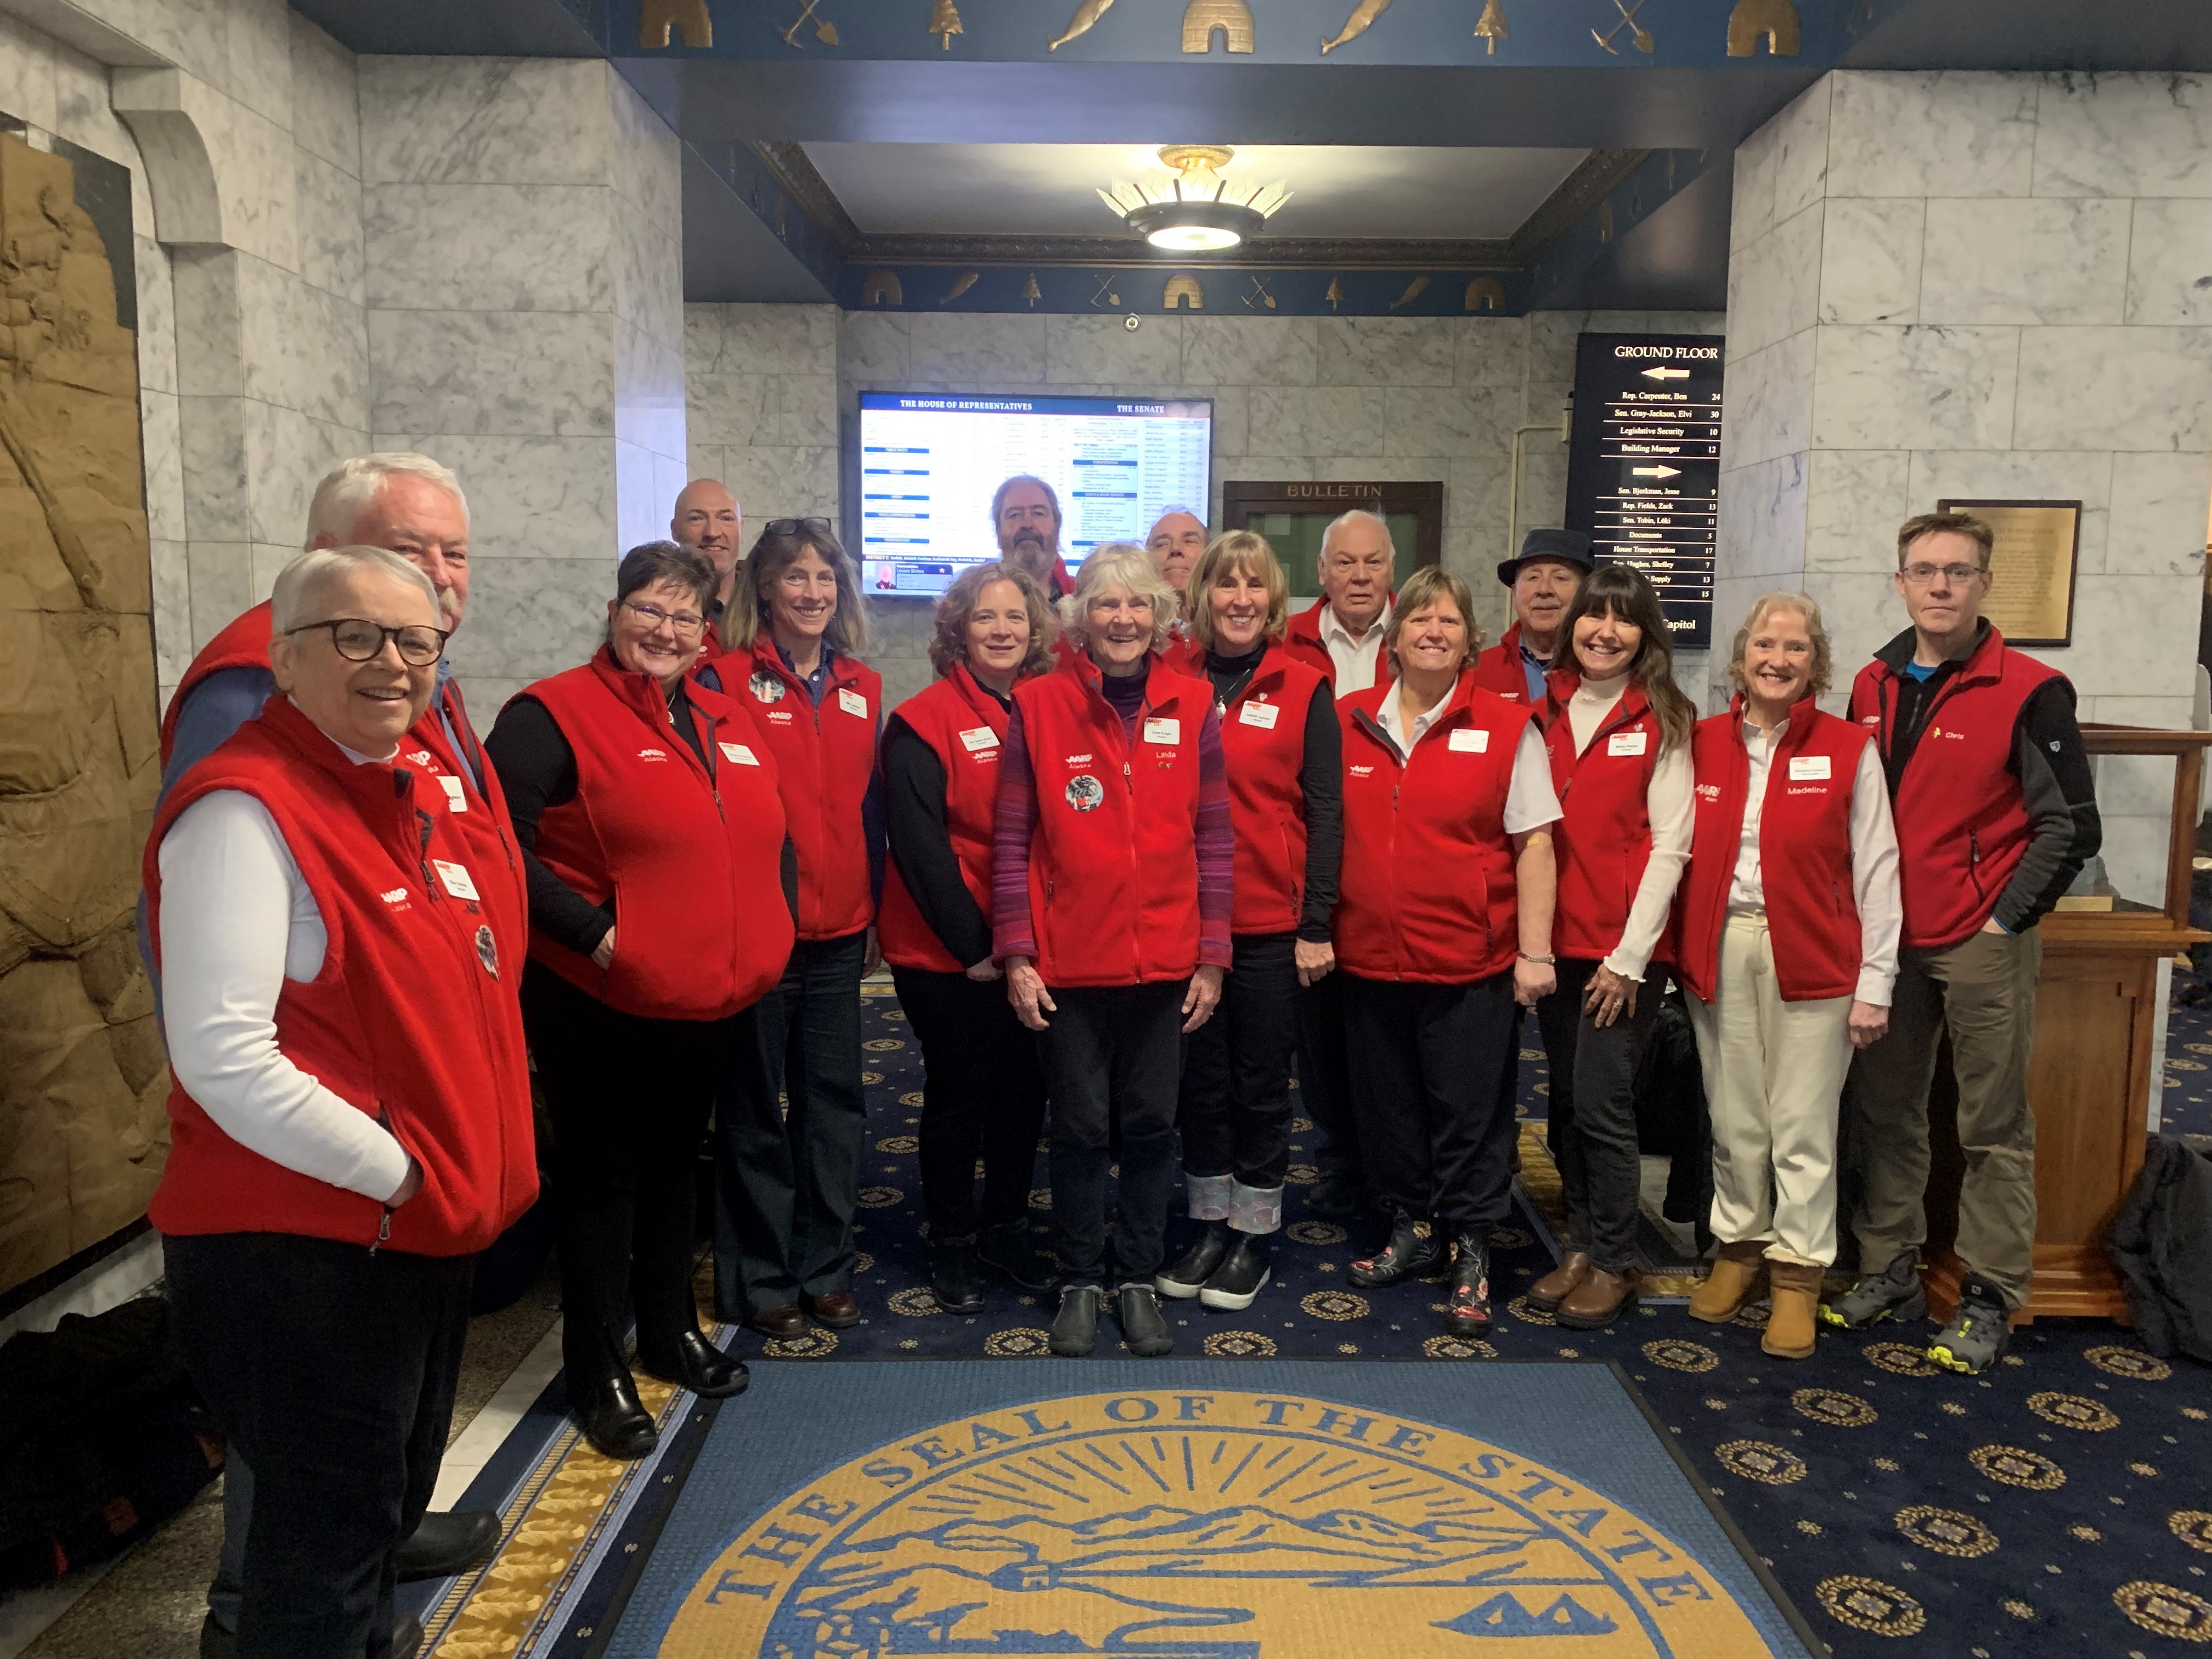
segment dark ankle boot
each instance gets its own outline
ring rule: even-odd
[[[1200,1303],[1206,1307],[1236,1311],[1248,1308],[1271,1278],[1270,1248],[1266,1237],[1240,1232],[1231,1232],[1232,1247],[1198,1291]]]
[[[1035,1292],[1051,1289],[1055,1282],[1055,1270],[1040,1257],[1032,1244],[1026,1222],[1014,1222],[994,1225],[987,1229],[977,1249],[976,1258],[981,1268],[1002,1277],[1021,1290]]]
[[[1178,1300],[1198,1297],[1212,1273],[1230,1253],[1233,1237],[1224,1221],[1207,1222],[1194,1244],[1180,1260],[1157,1273],[1153,1284],[1160,1295]]]
[[[641,1334],[639,1349],[639,1367],[654,1378],[682,1387],[703,1398],[725,1398],[742,1393],[749,1385],[749,1370],[744,1362],[714,1347],[696,1328],[680,1330],[669,1343],[650,1342]]]
[[[975,1238],[971,1237],[932,1239],[929,1245],[931,1289],[935,1301],[944,1312],[958,1315],[972,1314],[983,1310],[985,1301],[977,1261]]]
[[[1455,1237],[1455,1246],[1456,1261],[1451,1279],[1446,1322],[1455,1334],[1480,1337],[1488,1334],[1492,1324],[1487,1235],[1465,1231]]]
[[[573,1370],[566,1379],[572,1410],[585,1437],[596,1450],[611,1458],[629,1462],[646,1455],[657,1446],[657,1429],[639,1401],[631,1375],[615,1341],[610,1336],[595,1361],[582,1376]]]
[[[1376,1255],[1353,1261],[1347,1270],[1347,1280],[1359,1287],[1386,1287],[1430,1271],[1442,1257],[1443,1245],[1432,1226],[1427,1237],[1416,1232],[1417,1218],[1403,1209],[1396,1212],[1388,1244]]]

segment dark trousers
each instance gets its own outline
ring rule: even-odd
[[[853,1228],[865,1131],[865,1098],[860,1079],[860,977],[866,953],[866,930],[836,939],[796,943],[779,987],[756,1005],[757,1052],[737,1055],[717,1103],[716,1305],[722,1317],[738,1319],[809,1296],[849,1291],[855,1249]]]
[[[1468,985],[1388,982],[1342,975],[1351,1067],[1370,1184],[1396,1208],[1433,1218],[1443,1230],[1484,1234],[1504,1223],[1509,1212],[1513,1111],[1498,1097],[1501,1047],[1513,1037],[1513,983],[1510,971]]]
[[[1025,1224],[1046,1098],[1036,1037],[1013,1015],[1004,980],[974,981],[964,975],[893,966],[892,974],[899,1000],[921,1049],[925,1069],[918,1162],[932,1241],[971,1238],[986,1227]],[[985,1169],[983,1202],[976,1204],[975,1171],[979,1155]]]
[[[467,1323],[474,1257],[428,1257],[287,1234],[246,1233],[166,1237],[163,1249],[175,1330],[189,1374],[219,1426],[254,1471],[252,1517],[245,1543],[235,1651],[244,1659],[386,1659],[393,1626],[393,1548],[419,1525],[434,1490],[450,1423]]]
[[[1177,1177],[1174,1127],[1185,981],[1124,987],[1051,989],[1057,1007],[1038,1043],[1051,1103],[1050,1177],[1056,1244],[1066,1283],[1105,1285],[1110,1169],[1117,1156],[1109,1143],[1109,1121],[1119,1121],[1119,1200],[1115,1255],[1122,1279],[1148,1282],[1163,1261],[1164,1224]]]
[[[1353,1094],[1346,1038],[1344,975],[1340,969],[1294,993],[1294,1006],[1297,1031],[1300,1104],[1323,1136],[1315,1156],[1322,1180],[1356,1191],[1366,1189],[1370,1182],[1353,1111]]]
[[[635,1306],[640,1351],[648,1355],[672,1356],[677,1336],[697,1324],[690,1281],[698,1156],[738,1020],[692,1021],[643,1018],[613,1009],[534,961],[525,970],[521,995],[525,1024],[554,1130],[551,1196],[562,1284],[564,1363],[571,1379],[595,1379],[620,1349],[626,1307]]]
[[[1536,1006],[1548,1064],[1550,1091],[1547,1140],[1560,1173],[1566,1209],[1569,1249],[1587,1252],[1599,1269],[1616,1273],[1635,1264],[1641,1165],[1632,1087],[1661,1000],[1658,975],[1638,988],[1637,1008],[1601,1030],[1583,1009],[1583,998],[1600,963],[1561,957],[1557,965],[1557,989]]]
[[[1233,940],[1233,967],[1224,981],[1222,1000],[1208,1022],[1186,1039],[1177,1115],[1186,1174],[1194,1176],[1233,1176],[1239,1186],[1267,1192],[1282,1188],[1287,1166],[1291,1111],[1289,1077],[1296,1036],[1297,977],[1293,934],[1238,935]]]

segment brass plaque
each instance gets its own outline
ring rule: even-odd
[[[1994,532],[1990,588],[1982,613],[2012,646],[2069,647],[2082,503],[2077,501],[1947,500],[1937,502],[1938,512],[1967,512],[1988,523]]]

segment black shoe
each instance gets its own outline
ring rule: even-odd
[[[1152,1284],[1132,1281],[1120,1286],[1117,1297],[1117,1318],[1122,1331],[1124,1346],[1130,1353],[1140,1357],[1155,1357],[1170,1353],[1173,1346],[1160,1306],[1158,1292]]]
[[[1323,1175],[1306,1195],[1305,1207],[1311,1214],[1329,1218],[1343,1218],[1364,1213],[1372,1207],[1373,1199],[1364,1184],[1333,1171]]]
[[[1248,1308],[1271,1278],[1270,1248],[1263,1237],[1239,1232],[1231,1233],[1233,1245],[1198,1292],[1199,1299],[1205,1307],[1230,1310],[1241,1310]]]
[[[929,1245],[931,1291],[939,1309],[949,1314],[965,1315],[981,1311],[986,1304],[978,1271],[976,1242],[973,1237],[939,1239],[933,1237]]]
[[[621,1461],[631,1461],[649,1454],[658,1444],[657,1430],[651,1416],[641,1407],[629,1370],[620,1357],[620,1349],[611,1340],[596,1374],[571,1374],[567,1382],[572,1411],[586,1440],[603,1455]]]
[[[398,1581],[402,1583],[457,1577],[486,1563],[496,1551],[502,1539],[501,1525],[497,1513],[489,1509],[426,1513],[413,1534],[400,1543],[394,1554]]]
[[[421,1621],[405,1612],[395,1612],[391,1645],[392,1659],[414,1659],[421,1650],[426,1633]],[[204,1617],[198,1638],[198,1659],[234,1659],[236,1643],[235,1634],[220,1626],[211,1613]]]
[[[703,1398],[725,1398],[743,1393],[750,1384],[749,1370],[743,1361],[717,1350],[696,1328],[679,1332],[673,1342],[673,1353],[663,1353],[657,1344],[649,1347],[641,1337],[639,1348],[640,1368],[654,1377],[687,1389]]]
[[[1455,1334],[1480,1337],[1487,1334],[1492,1327],[1488,1243],[1486,1236],[1463,1231],[1455,1240],[1456,1260],[1451,1279],[1446,1322]]]
[[[1362,1288],[1389,1286],[1431,1271],[1443,1257],[1443,1247],[1433,1227],[1425,1238],[1416,1232],[1417,1218],[1402,1210],[1396,1212],[1388,1243],[1382,1250],[1372,1257],[1354,1260],[1347,1268],[1347,1281]]]
[[[1225,1221],[1206,1222],[1199,1238],[1182,1259],[1157,1273],[1152,1283],[1159,1294],[1176,1300],[1196,1297],[1214,1272],[1230,1253],[1232,1239]]]
[[[1048,1344],[1051,1352],[1062,1357],[1088,1357],[1094,1351],[1103,1288],[1095,1285],[1071,1285],[1062,1287],[1058,1311],[1050,1329]]]
[[[1034,1292],[1049,1290],[1054,1282],[1054,1271],[1042,1261],[1031,1245],[1027,1224],[1018,1222],[987,1228],[975,1254],[981,1267],[1008,1280],[1019,1289]]]

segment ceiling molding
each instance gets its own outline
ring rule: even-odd
[[[1536,209],[1507,241],[1504,259],[1516,269],[1530,265],[1559,235],[1591,210],[1635,169],[1651,152],[1642,149],[1595,149]]]

